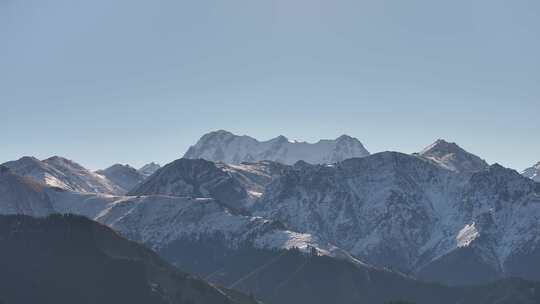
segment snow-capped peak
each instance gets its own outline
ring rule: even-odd
[[[432,144],[422,150],[422,151],[417,154],[434,162],[447,169],[458,172],[465,172],[470,173],[480,171],[485,169],[489,166],[484,160],[477,156],[466,151],[455,143],[446,141],[442,139],[438,139]]]
[[[266,141],[260,141],[247,135],[239,136],[227,131],[219,130],[203,135],[200,140],[185,153],[184,157],[193,159],[202,158],[207,160],[235,164],[239,164],[243,162],[251,162],[265,160],[269,160],[279,162],[286,164],[293,164],[298,161],[301,160],[314,164],[334,163],[348,158],[357,157],[363,157],[369,155],[369,153],[358,139],[345,135],[333,140],[324,139],[314,143],[302,142],[294,140],[290,140],[286,137],[282,135]]]

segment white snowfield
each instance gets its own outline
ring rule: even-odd
[[[266,160],[276,161],[285,164],[293,164],[301,160],[312,164],[333,163],[349,158],[356,157],[363,157],[369,155],[369,153],[358,139],[345,135],[341,136],[334,140],[321,140],[315,143],[292,141],[283,136],[279,136],[273,139],[266,141],[259,141],[256,139],[245,135],[239,136],[223,130],[219,130],[206,134],[193,146],[185,153],[184,157],[193,159],[200,158],[212,161],[228,163],[229,164],[239,164],[243,162],[252,162]]]

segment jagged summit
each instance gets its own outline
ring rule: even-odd
[[[434,162],[450,170],[458,172],[470,173],[480,171],[486,169],[489,165],[484,160],[477,156],[468,152],[453,142],[448,142],[443,139],[438,139],[432,144],[422,150],[418,155]]]
[[[370,154],[358,139],[351,137],[347,135],[343,135],[336,139],[323,139],[314,143],[302,142],[289,139],[282,135],[266,141],[260,141],[247,135],[239,136],[224,130],[219,130],[208,133],[202,136],[200,140],[185,153],[184,157],[193,159],[202,158],[207,160],[235,164],[239,164],[243,162],[251,162],[265,160],[269,160],[279,162],[286,164],[293,164],[298,161],[301,160],[314,164],[335,163],[351,157],[363,157]]]

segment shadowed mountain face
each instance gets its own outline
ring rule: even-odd
[[[211,197],[219,200],[232,208],[238,209],[242,208],[242,202],[248,199],[248,193],[239,182],[217,166],[212,162],[201,159],[194,160],[186,159],[179,159],[165,166],[156,172],[152,177],[129,192],[129,195],[156,195],[154,194],[196,197]]]
[[[183,157],[186,158],[195,159],[200,158],[212,161],[221,162],[232,164],[239,164],[243,162],[252,162],[265,160],[269,160],[287,164],[293,164],[298,161],[302,160],[313,164],[338,162],[351,157],[362,157],[370,154],[358,139],[345,135],[341,136],[334,140],[321,140],[316,143],[311,143],[291,141],[283,136],[279,136],[273,139],[261,142],[254,138],[247,136],[239,136],[223,130],[219,130],[204,135],[195,145],[190,147]]]
[[[266,161],[255,163],[244,163],[237,165],[231,165],[220,163],[216,163],[202,159],[188,159],[182,158],[171,163],[158,170],[154,175],[130,191],[127,195],[163,195],[197,197],[211,197],[236,210],[244,210],[253,204],[262,194],[266,186],[275,178],[281,175],[287,166],[278,163]]]
[[[200,280],[195,279],[184,273],[179,272],[152,252],[137,244],[124,239],[108,228],[82,217],[57,215],[39,219],[19,215],[17,216],[0,216],[0,269],[0,301],[7,303],[48,303],[53,304],[70,303],[121,303],[162,304],[175,303],[189,304],[193,303],[208,304],[221,303],[225,304],[256,303],[238,293],[216,288]]]

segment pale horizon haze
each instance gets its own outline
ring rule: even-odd
[[[491,163],[496,162],[520,171],[540,160],[540,1],[416,1],[293,0],[259,1],[238,0],[224,1],[155,1],[1,0],[0,6],[0,132],[3,144],[0,150],[0,163],[29,155],[42,159],[55,155],[66,157],[94,170],[120,163],[139,167],[152,161],[164,164],[178,158],[206,132],[222,129],[264,140],[283,135],[291,139],[313,142],[346,134],[358,138],[371,153],[389,150],[410,153],[419,151],[439,138],[453,142]]]

